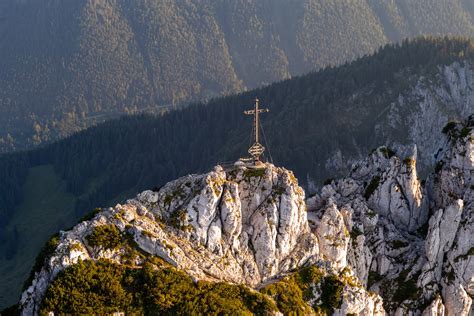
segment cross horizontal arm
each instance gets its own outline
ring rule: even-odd
[[[255,110],[248,110],[243,112],[245,113],[243,114],[250,115],[254,115],[256,113]],[[257,110],[258,113],[262,113],[269,112],[269,109],[261,109]]]

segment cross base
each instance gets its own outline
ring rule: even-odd
[[[241,165],[251,169],[261,169],[266,168],[266,164],[263,162],[259,160],[256,161],[252,158],[241,158],[234,164],[237,165]]]

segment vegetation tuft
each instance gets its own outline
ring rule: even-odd
[[[404,247],[408,246],[408,243],[404,241],[400,240],[395,240],[391,241],[391,246],[395,249],[403,248]]]
[[[264,287],[261,292],[270,296],[274,299],[277,304],[278,309],[285,315],[325,314],[330,314],[342,305],[342,297],[344,286],[344,282],[334,275],[324,276],[324,272],[315,266],[311,266],[300,269],[299,271],[285,277],[277,282],[271,284]],[[320,288],[320,297],[313,306],[309,306],[306,302],[314,298],[314,291],[318,291]]]
[[[435,172],[438,173],[441,171],[445,163],[445,162],[441,160],[437,162],[435,166]]]
[[[451,131],[456,127],[456,122],[451,121],[449,122],[443,127],[442,132],[442,133],[447,134]]]
[[[244,176],[245,178],[262,177],[265,175],[266,169],[264,168],[258,168],[252,169],[254,168],[249,168],[244,170]]]
[[[461,131],[460,133],[460,137],[463,138],[464,138],[469,135],[470,131],[471,133],[472,128],[468,127],[464,127]]]
[[[416,161],[415,159],[411,157],[408,157],[404,159],[403,162],[405,164],[408,166],[411,166],[412,167],[416,165]]]
[[[325,277],[322,283],[321,288],[321,297],[322,303],[321,307],[329,312],[328,314],[332,314],[334,310],[340,307],[342,303],[342,296],[344,288],[344,284],[334,275],[329,276]]]
[[[378,187],[381,179],[380,176],[374,176],[366,188],[364,194],[365,199],[368,200]]]
[[[96,226],[90,234],[86,236],[86,238],[88,245],[94,248],[105,250],[110,249],[115,249],[122,244],[122,238],[120,232],[115,225],[109,224],[111,225],[104,225]]]
[[[412,300],[416,300],[420,294],[420,290],[417,286],[416,282],[417,280],[417,276],[412,276],[411,278],[407,278],[409,270],[403,270],[400,274],[396,280],[398,284],[395,292],[393,296],[393,301],[400,303],[408,299]]]
[[[383,153],[386,158],[390,158],[394,156],[395,156],[395,152],[391,149],[387,147],[382,147],[378,150]]]
[[[354,226],[350,232],[350,236],[353,241],[354,242],[357,238],[358,236],[363,234],[358,228]]]
[[[379,281],[383,279],[383,276],[378,273],[379,272],[373,271],[369,271],[367,286],[367,288],[369,288],[374,284]]]
[[[88,221],[94,218],[97,214],[101,212],[103,210],[100,208],[95,208],[94,210],[84,215],[79,221],[80,222],[84,221]]]

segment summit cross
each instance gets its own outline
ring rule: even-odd
[[[259,108],[259,100],[257,97],[255,100],[255,108],[252,110],[248,110],[244,111],[244,114],[249,115],[253,115],[254,117],[254,122],[253,127],[255,134],[255,141],[253,145],[249,148],[248,152],[253,158],[255,163],[259,162],[260,161],[260,157],[263,153],[265,149],[265,147],[259,143],[259,124],[260,126],[259,118],[259,114],[269,112],[269,109],[266,108],[262,109]]]

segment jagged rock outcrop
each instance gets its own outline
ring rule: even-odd
[[[159,256],[197,279],[232,282],[254,286],[268,279],[301,266],[318,254],[318,244],[308,225],[303,191],[290,171],[267,164],[263,169],[249,169],[245,167],[237,167],[227,172],[219,166],[207,174],[187,176],[169,183],[157,192],[145,191],[123,205],[119,205],[102,212],[90,222],[82,222],[71,231],[62,233],[61,241],[54,255],[21,298],[26,310],[36,310],[38,303],[47,286],[59,271],[79,260],[106,258],[121,262],[120,253],[95,252],[88,244],[86,238],[97,225],[111,224],[131,234],[138,246],[149,254]],[[79,245],[72,252],[69,248],[71,244]]]
[[[170,234],[141,238],[137,226],[133,227],[137,243],[150,253],[159,255],[199,278],[207,277],[246,284],[252,286],[276,275],[296,268],[318,253],[317,245],[314,241],[307,222],[303,191],[298,185],[292,173],[284,169],[267,165],[265,169],[257,169],[237,168],[227,173],[220,167],[205,175],[186,177],[170,183],[157,193],[146,191],[138,196],[136,202],[150,211],[160,220],[174,225],[176,229]],[[163,245],[163,239],[168,243],[168,247]],[[203,257],[202,247],[206,253]],[[202,268],[208,266],[213,268]]]
[[[322,258],[332,274],[346,266],[345,262],[332,264],[339,249],[333,250],[334,244],[327,243],[324,238],[339,234],[342,218],[336,226],[323,221],[317,234],[312,233],[308,223],[304,192],[290,171],[266,163],[265,168],[253,169],[238,165],[226,171],[219,166],[207,174],[187,176],[169,183],[157,192],[146,191],[125,203],[102,211],[91,220],[80,223],[70,231],[60,233],[61,240],[54,253],[34,279],[32,285],[23,293],[21,301],[24,315],[38,313],[41,300],[49,283],[55,278],[58,272],[81,260],[94,260],[105,258],[120,263],[124,261],[124,250],[105,250],[92,248],[87,238],[97,226],[114,225],[122,232],[127,232],[142,251],[160,257],[198,280],[221,281],[243,284],[254,287],[282,276],[304,265],[323,261],[319,255],[319,244],[323,252]],[[363,300],[362,308],[382,310],[379,296],[369,295],[363,287],[356,289],[348,285],[344,292],[359,299],[355,301],[346,300],[343,309],[357,310],[357,305]],[[347,247],[348,238],[346,230],[344,238]]]
[[[436,166],[437,172],[428,179],[431,206],[433,213],[429,223],[429,229],[426,239],[425,247],[427,261],[424,266],[422,274],[418,281],[418,285],[426,288],[425,298],[441,292],[447,313],[457,315],[468,314],[473,310],[474,282],[474,145],[474,120],[470,120],[464,125],[451,123],[446,126],[444,131],[447,135],[447,141],[449,145],[442,149]]]
[[[473,200],[474,178],[473,123],[472,118],[465,123],[449,123],[445,129],[445,146],[438,151],[438,160],[435,172],[428,178],[426,186],[422,187],[416,171],[416,148],[399,150],[401,158],[386,147],[379,148],[362,161],[354,164],[351,172],[347,178],[335,181],[323,187],[321,194],[309,198],[307,202],[310,212],[308,216],[315,230],[320,231],[318,219],[322,215],[325,222],[340,223],[340,216],[344,218],[343,225],[339,225],[339,232],[348,230],[351,238],[346,252],[341,242],[337,255],[331,258],[337,262],[345,262],[352,267],[360,280],[368,288],[383,295],[386,311],[400,315],[410,313],[464,315],[472,314],[472,299],[474,287],[474,247]]]
[[[23,315],[37,314],[48,286],[62,270],[82,260],[97,260],[102,258],[140,268],[144,260],[139,257],[130,258],[126,248],[107,249],[95,246],[89,238],[98,227],[113,226],[122,234],[128,234],[138,249],[148,255],[159,257],[198,280],[221,281],[245,285],[259,290],[285,280],[301,268],[316,267],[319,277],[304,285],[306,305],[318,308],[323,305],[324,282],[336,282],[329,287],[340,287],[341,300],[329,309],[334,314],[383,315],[387,312],[396,315],[472,315],[474,290],[474,196],[474,144],[473,119],[463,123],[450,123],[445,127],[446,145],[438,151],[436,169],[425,182],[419,180],[416,168],[416,148],[399,148],[394,152],[386,147],[380,147],[363,160],[354,164],[348,177],[333,181],[322,188],[321,192],[305,200],[305,194],[291,171],[267,163],[261,168],[251,168],[240,163],[224,170],[220,165],[207,174],[187,176],[171,182],[156,191],[145,191],[123,204],[103,210],[90,220],[82,222],[69,231],[61,232],[58,244],[21,298]],[[311,308],[305,306],[302,310],[312,313]]]

